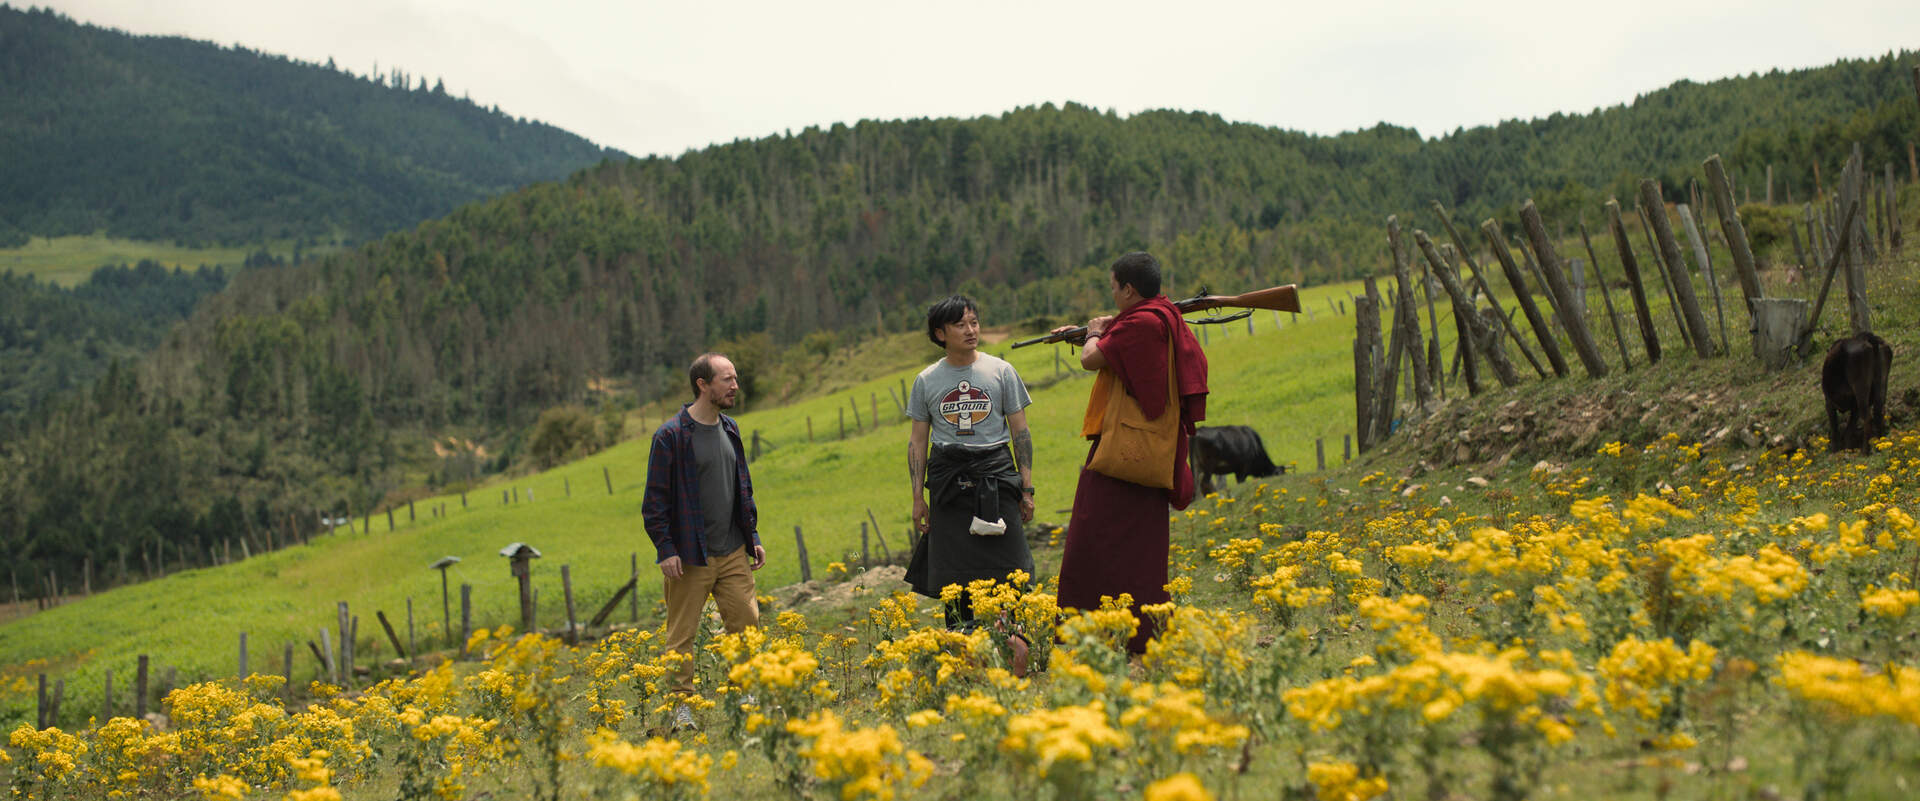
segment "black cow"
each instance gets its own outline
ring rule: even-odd
[[[1189,447],[1190,467],[1197,480],[1200,493],[1204,495],[1214,491],[1212,479],[1215,475],[1235,474],[1237,484],[1249,477],[1266,477],[1284,473],[1284,467],[1274,465],[1268,456],[1259,434],[1248,426],[1198,427]]]
[[[1835,342],[1827,352],[1822,369],[1821,383],[1829,425],[1829,451],[1837,451],[1847,447],[1856,447],[1864,453],[1871,453],[1870,440],[1886,434],[1885,400],[1893,350],[1885,341],[1871,333],[1861,333]],[[1840,421],[1841,412],[1848,414],[1848,423],[1843,430]]]

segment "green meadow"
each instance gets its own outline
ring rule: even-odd
[[[284,259],[292,255],[292,242],[276,242],[264,247],[186,247],[167,242],[132,240],[94,234],[56,237],[32,237],[27,245],[16,248],[0,248],[0,272],[10,271],[17,275],[29,275],[67,288],[82,283],[99,267],[107,265],[132,265],[148,259],[170,268],[192,270],[202,266],[223,266],[232,270],[242,265],[249,253],[264,249]]]
[[[544,554],[532,567],[541,627],[565,626],[561,566],[571,573],[576,615],[583,623],[627,581],[638,553],[641,616],[657,616],[659,580],[639,519],[648,448],[646,432],[599,454],[543,473],[499,481],[459,494],[423,498],[394,510],[396,529],[389,531],[384,511],[359,520],[299,545],[218,567],[191,570],[83,598],[0,625],[0,726],[31,718],[38,672],[66,680],[62,719],[77,723],[98,712],[106,672],[111,670],[123,701],[138,655],[149,654],[156,671],[177,667],[180,682],[236,672],[240,634],[248,634],[250,670],[278,673],[285,645],[295,645],[295,680],[311,679],[318,669],[306,646],[325,627],[336,638],[337,602],[346,601],[359,620],[356,653],[365,659],[394,657],[374,614],[383,610],[405,640],[409,599],[421,651],[443,646],[439,574],[428,566],[445,555],[463,560],[449,570],[453,627],[458,628],[460,584],[471,584],[476,627],[518,623],[517,591],[500,549],[513,542],[528,542]],[[751,411],[738,417],[744,433],[763,437],[763,454],[752,466],[768,565],[757,577],[763,590],[800,581],[793,529],[803,531],[816,577],[833,561],[858,560],[861,524],[871,513],[893,549],[904,548],[910,513],[904,453],[908,428],[892,397],[918,368],[887,371],[778,408]],[[1358,284],[1310,288],[1302,293],[1306,314],[1257,313],[1250,320],[1203,328],[1211,371],[1208,425],[1246,424],[1260,430],[1275,461],[1313,469],[1315,437],[1326,438],[1330,468],[1339,464],[1341,437],[1353,429],[1352,317],[1336,311]],[[1075,352],[1063,345],[1010,349],[1011,339],[985,348],[1017,365],[1034,396],[1028,413],[1036,444],[1037,522],[1065,525],[1085,444],[1077,435],[1091,374],[1055,369],[1055,348],[1063,365],[1077,365]],[[927,345],[921,367],[939,356]],[[612,620],[629,619],[625,600]],[[837,438],[844,409],[848,436]]]

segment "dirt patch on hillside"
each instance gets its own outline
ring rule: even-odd
[[[896,590],[906,589],[904,567],[896,565],[883,565],[859,573],[844,581],[814,580],[777,588],[771,592],[781,608],[799,609],[806,607],[840,608],[852,605],[856,599],[873,595],[887,596]]]
[[[1575,377],[1532,385],[1532,390],[1503,402],[1459,400],[1443,405],[1434,415],[1389,440],[1388,449],[1410,449],[1429,466],[1481,466],[1496,470],[1513,461],[1563,460],[1588,456],[1610,441],[1642,446],[1669,433],[1709,450],[1792,450],[1806,447],[1816,436],[1825,437],[1824,403],[1817,386],[1818,363],[1775,374],[1755,374],[1722,361],[1703,370],[1698,363],[1591,381]],[[1897,427],[1914,418],[1920,406],[1920,390],[1897,388],[1888,399],[1889,422]]]

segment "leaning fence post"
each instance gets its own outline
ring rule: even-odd
[[[1541,315],[1523,274],[1499,232],[1499,223],[1490,217],[1481,224],[1481,232],[1515,295],[1516,302],[1529,322],[1548,362],[1557,378],[1568,376],[1569,369],[1550,327]]]
[[[569,645],[577,644],[577,629],[574,599],[571,583],[570,572],[570,565],[565,564],[561,565],[561,575],[563,586],[563,593],[567,624],[567,630],[565,639]]]
[[[1697,300],[1679,248],[1672,231],[1659,185],[1654,179],[1643,179],[1639,185],[1642,204],[1652,224],[1653,233],[1671,274],[1672,284],[1686,321],[1686,325],[1697,354],[1702,358],[1710,358],[1716,355],[1713,341]]]
[[[465,659],[469,656],[468,643],[471,638],[472,631],[471,620],[471,584],[463,583],[461,592],[462,600],[462,626],[458,652],[461,659]]]
[[[1705,239],[1695,222],[1692,209],[1684,204],[1675,206],[1683,222],[1683,230],[1695,252],[1696,261],[1705,277],[1708,288],[1713,296],[1720,333],[1721,349],[1723,353],[1730,353],[1730,345],[1727,333],[1722,296],[1717,281],[1717,277]],[[1749,301],[1749,310],[1751,319],[1751,305]]]
[[[796,552],[798,557],[802,581],[811,581],[811,575],[810,562],[803,536],[801,526],[796,524],[794,530],[796,541]]]
[[[1549,287],[1551,294],[1559,298],[1563,324],[1590,377],[1596,378],[1606,376],[1608,369],[1578,308],[1573,292],[1562,271],[1562,263],[1534,203],[1530,199],[1522,205],[1519,213]]]
[[[1752,301],[1765,297],[1757,276],[1757,267],[1744,226],[1739,218],[1737,208],[1733,205],[1730,185],[1720,156],[1716,154],[1707,159],[1704,164],[1708,179],[1709,196],[1715,207],[1723,233],[1730,249],[1742,292],[1751,313]],[[1769,165],[1769,190],[1771,187],[1771,165]]]
[[[613,494],[613,487],[611,483],[610,472],[609,468],[603,465],[603,476],[609,496]]]
[[[410,658],[410,651],[403,649],[396,632],[383,610],[376,610],[376,616],[391,644],[400,658]]]

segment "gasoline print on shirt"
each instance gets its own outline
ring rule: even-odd
[[[984,390],[974,386],[968,380],[961,380],[956,387],[941,396],[938,402],[938,412],[947,422],[955,427],[956,436],[971,436],[975,433],[974,426],[988,418],[992,411],[992,397]]]
[[[926,368],[914,379],[905,412],[913,420],[929,423],[931,443],[983,448],[1003,444],[1010,440],[1005,416],[1025,409],[1032,402],[1026,388],[1013,366],[990,354],[978,354],[973,364],[955,367],[942,359]]]

